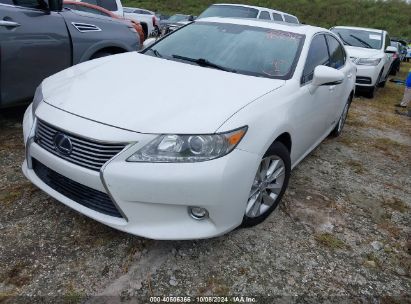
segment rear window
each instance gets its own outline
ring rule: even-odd
[[[299,23],[298,19],[296,17],[289,15],[284,15],[284,18],[285,22],[297,24]]]
[[[235,17],[242,18],[257,18],[259,12],[257,9],[240,6],[226,5],[212,5],[203,12],[199,17],[200,18],[211,17],[232,17],[237,18]]]

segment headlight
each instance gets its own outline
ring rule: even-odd
[[[376,66],[381,62],[381,58],[373,59],[375,58],[361,58],[357,60],[356,64],[359,65]]]
[[[238,144],[244,136],[247,130],[247,126],[230,132],[217,134],[203,135],[160,135],[126,160],[130,162],[142,162],[165,163],[186,163],[206,161],[221,157],[231,152]]]
[[[41,102],[43,100],[42,85],[40,84],[37,88],[35,92],[35,93],[32,104],[32,113],[33,117],[35,116],[35,112],[38,106]]]

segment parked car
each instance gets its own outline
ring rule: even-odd
[[[407,55],[405,57],[405,61],[409,62],[409,61],[411,58],[411,45],[408,45],[407,48]]]
[[[140,23],[135,21],[120,17],[112,12],[98,6],[83,2],[74,1],[69,1],[65,0],[62,6],[67,9],[72,9],[85,12],[104,16],[116,19],[122,20],[127,23],[131,23],[135,30],[140,41],[141,47],[146,37],[145,36],[144,31]]]
[[[256,6],[252,6],[240,4],[214,4],[209,7],[201,14],[197,18],[216,17],[247,18],[251,18],[284,22],[290,23],[294,23],[298,24],[299,22],[298,18],[290,14],[275,10]]]
[[[387,80],[394,60],[393,55],[397,52],[396,48],[392,47],[388,32],[383,30],[356,27],[338,26],[331,29],[342,41],[345,45],[347,51],[352,60],[357,65],[357,74],[356,83],[358,91],[364,91],[368,97],[373,98],[376,92],[378,87],[384,87]]]
[[[140,46],[135,30],[132,26],[111,18],[77,11],[62,10],[62,0],[49,0],[47,5],[42,0],[26,0],[15,5],[13,0],[1,0],[0,5],[0,48],[1,52],[0,61],[0,107],[13,106],[26,103],[32,98],[36,88],[44,78],[49,76],[78,63],[113,54],[137,50]]]
[[[154,239],[179,239],[208,238],[223,234],[240,225],[252,226],[262,222],[278,205],[287,187],[291,170],[330,134],[336,136],[341,135],[354,92],[356,69],[338,38],[329,30],[308,26],[296,26],[258,20],[223,18],[209,18],[196,21],[156,42],[140,53],[131,53],[108,57],[82,64],[46,79],[38,89],[32,104],[25,113],[23,129],[27,155],[23,165],[23,172],[35,185],[66,205],[98,221],[120,230]],[[124,70],[139,70],[132,79]],[[162,90],[158,90],[158,83],[162,83]],[[113,91],[117,86],[123,89]]]
[[[395,75],[400,71],[400,67],[401,63],[403,57],[405,57],[402,53],[402,47],[401,43],[395,41],[391,41],[391,46],[396,48],[397,51],[393,54],[393,61],[390,73],[391,75]]]
[[[130,19],[146,23],[148,27],[147,29],[148,33],[148,36],[153,36],[157,37],[159,35],[160,31],[159,24],[159,20],[157,16],[153,13],[149,14],[147,10],[143,10],[138,8],[124,7],[124,16]]]
[[[167,20],[160,21],[160,30],[162,35],[168,34],[169,33],[189,23],[190,22],[194,21],[194,16],[181,14],[175,14],[167,19]]]

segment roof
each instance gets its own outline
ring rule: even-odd
[[[329,32],[327,29],[308,25],[300,24],[296,24],[266,20],[256,19],[233,18],[211,17],[203,18],[197,20],[196,22],[209,22],[224,23],[244,25],[266,28],[271,29],[280,30],[294,33],[308,35],[313,35],[318,32]]]
[[[384,31],[379,29],[367,28],[351,26],[336,26],[332,28],[354,29],[359,30],[363,30],[379,33],[385,32]]]
[[[269,10],[271,11],[280,13],[292,16],[294,16],[294,15],[281,11],[270,8],[257,6],[253,6],[244,4],[240,4],[226,3],[217,3],[212,5],[217,5],[234,6],[252,8],[260,10]]]

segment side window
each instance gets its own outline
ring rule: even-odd
[[[270,20],[271,20],[270,15],[267,11],[261,11],[260,16],[259,14],[259,19]]]
[[[273,20],[276,21],[284,21],[281,14],[275,13],[273,13],[272,16],[273,16]]]
[[[118,9],[117,4],[115,0],[98,0],[98,6],[100,6],[108,10],[113,11],[117,11]]]
[[[284,15],[284,18],[285,22],[290,23],[298,24],[299,23],[297,18],[293,16],[289,15]]]
[[[301,82],[303,84],[312,80],[313,78],[315,68],[320,65],[324,65],[329,66],[329,57],[328,50],[326,42],[324,35],[318,35],[313,38],[311,43],[309,51],[307,57],[303,74]]]
[[[330,35],[326,35],[329,50],[330,58],[330,67],[337,69],[341,68],[345,65],[346,57],[345,52],[343,48],[337,39],[336,39]]]
[[[11,0],[0,0],[0,4],[4,4],[13,5],[13,1]]]
[[[14,5],[23,7],[32,8],[40,9],[44,6],[41,4],[44,2],[40,0],[13,0]]]
[[[384,50],[386,50],[387,47],[391,45],[391,40],[388,34],[387,33],[386,37]]]

